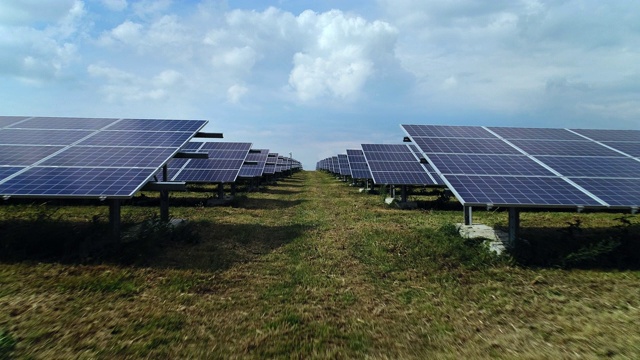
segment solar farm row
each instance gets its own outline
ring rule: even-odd
[[[464,206],[613,208],[628,209],[635,213],[640,205],[640,130],[608,130],[425,125],[400,125],[406,136],[403,144],[362,144],[362,150],[348,150],[346,155],[340,154],[317,162],[317,169],[328,171],[337,175],[357,179],[371,179],[375,184],[437,186],[446,186]]]
[[[233,183],[239,178],[254,178],[302,168],[300,162],[262,149],[252,149],[250,143],[231,143],[207,141],[197,142],[192,140],[208,122],[204,120],[176,120],[29,117],[1,116],[0,121],[0,196],[6,199],[13,197],[128,199],[147,184],[156,180],[161,176],[163,181]],[[176,158],[180,153],[208,153],[208,159],[192,158]]]

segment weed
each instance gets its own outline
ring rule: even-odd
[[[0,360],[6,360],[10,359],[17,342],[9,332],[0,328]]]

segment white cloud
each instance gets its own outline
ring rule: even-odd
[[[248,92],[248,88],[245,87],[241,85],[235,84],[230,87],[229,88],[227,92],[228,94],[228,101],[235,104],[240,102],[241,98]]]
[[[3,0],[0,4],[0,24],[11,25],[28,25],[34,22],[55,22],[60,20],[66,16],[71,9],[76,6],[77,0],[71,0],[41,1],[39,0]]]
[[[93,64],[87,67],[88,74],[92,77],[105,79],[106,83],[101,88],[108,102],[119,102],[128,103],[153,100],[152,101],[165,99],[172,93],[177,94],[181,85],[182,79],[182,75],[178,72],[174,70],[165,70],[154,76],[149,78],[144,77],[131,73],[110,66]]]

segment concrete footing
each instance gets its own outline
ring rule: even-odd
[[[496,230],[486,225],[478,224],[466,225],[462,223],[458,223],[456,226],[461,236],[465,238],[483,238],[487,239],[486,243],[490,250],[500,255],[507,249],[509,236],[508,233],[498,230]]]

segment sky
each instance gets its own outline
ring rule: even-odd
[[[225,141],[253,142],[253,148],[264,148],[299,159],[308,170],[314,170],[317,161],[367,143],[400,143],[404,135],[399,124],[436,124],[536,127],[640,129],[640,1],[563,0],[549,1],[537,0],[313,0],[154,0],[1,0],[0,5],[0,115],[192,119],[210,120],[205,130],[224,133]]]

